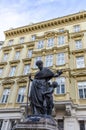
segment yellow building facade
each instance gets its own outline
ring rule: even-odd
[[[35,62],[40,59],[44,62],[44,67],[49,67],[55,74],[57,70],[61,70],[64,72],[60,77],[52,79],[57,81],[59,86],[55,91],[53,95],[54,97],[54,106],[53,115],[58,125],[59,129],[64,130],[82,130],[86,129],[86,42],[86,11],[74,14],[38,23],[17,28],[14,28],[10,30],[5,31],[5,41],[0,51],[0,124],[1,130],[11,130],[12,126],[17,122],[24,119],[26,115],[27,98],[28,86],[29,84],[29,92],[30,90],[31,83],[29,83],[28,75],[31,73],[33,79],[35,74],[38,70],[35,65]],[[28,112],[30,115],[30,109],[28,106]],[[29,107],[29,102],[28,105]]]

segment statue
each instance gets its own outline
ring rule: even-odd
[[[53,97],[52,95],[54,91],[54,88],[58,87],[58,86],[57,82],[53,81],[55,82],[52,82],[52,84],[48,81],[54,77],[57,77],[61,75],[62,73],[63,72],[59,70],[55,75],[49,68],[43,67],[43,62],[40,60],[36,62],[36,64],[39,69],[39,70],[35,75],[33,80],[31,77],[31,75],[29,75],[29,78],[31,82],[32,80],[32,84],[30,94],[30,98],[29,96],[31,108],[33,116],[34,115],[51,115],[52,113],[53,105],[54,107],[53,101]]]

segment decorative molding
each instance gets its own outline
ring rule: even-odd
[[[37,30],[41,30],[53,27],[57,27],[55,26],[59,27],[57,26],[62,25],[70,23],[70,24],[74,22],[80,21],[81,20],[85,20],[86,16],[86,11],[82,11],[84,12],[81,12],[74,14],[62,17],[50,20],[46,21],[45,21],[31,25],[24,26],[19,28],[11,29],[13,30],[8,30],[3,33],[5,33],[5,37],[7,38],[16,36],[17,34],[17,36],[23,34],[32,32],[36,32]]]
[[[12,64],[17,64],[21,61],[19,60],[13,60],[8,62],[10,63],[8,64],[14,65]]]
[[[6,80],[2,81],[2,85],[9,85],[7,84],[11,85],[15,83],[15,81],[10,79],[8,80]]]

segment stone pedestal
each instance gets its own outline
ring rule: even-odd
[[[21,123],[15,125],[13,129],[14,130],[58,130],[57,125],[54,119],[50,116],[28,116],[23,122],[19,122]]]

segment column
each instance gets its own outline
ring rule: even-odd
[[[3,120],[3,122],[1,130],[11,130],[11,121],[7,119],[8,120]]]

